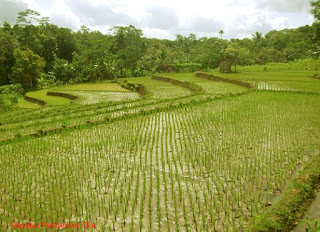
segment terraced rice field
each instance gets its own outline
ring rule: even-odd
[[[246,231],[249,227],[253,217],[266,211],[281,194],[292,177],[296,175],[309,160],[320,154],[320,110],[319,103],[320,97],[316,84],[314,93],[252,90],[225,82],[216,82],[194,77],[193,74],[170,74],[163,76],[201,86],[203,91],[193,93],[188,89],[148,78],[128,78],[132,82],[143,84],[149,92],[145,97],[115,101],[93,102],[81,104],[75,102],[58,106],[50,105],[37,109],[20,109],[0,114],[0,213],[1,231],[12,231],[11,223],[71,223],[92,222],[96,227],[96,231]]]
[[[142,84],[145,86],[148,91],[148,95],[145,97],[156,99],[167,99],[174,98],[191,95],[192,93],[187,89],[182,88],[182,87],[170,85],[171,84],[151,79],[151,77],[145,77],[139,78],[127,78],[129,81],[137,83]]]
[[[245,91],[247,90],[243,87],[222,82],[214,82],[209,80],[196,78],[193,73],[188,73],[184,74],[164,74],[163,76],[178,80],[185,82],[189,82],[195,84],[199,86],[203,89],[205,93],[212,94],[218,94],[237,93]]]
[[[245,81],[250,83],[256,86],[260,90],[290,91],[307,92],[316,93],[320,93],[320,81],[312,77],[315,71],[299,71],[283,72],[267,71],[262,72],[257,72],[235,73],[230,74],[214,72],[212,74],[228,78],[236,79]]]
[[[95,91],[114,92],[129,92],[129,90],[123,88],[119,85],[116,83],[111,83],[107,81],[106,82],[88,83],[84,83],[71,85],[59,86],[51,89],[58,91]]]
[[[101,91],[97,92],[87,91],[63,91],[61,92],[66,93],[79,97],[78,101],[77,99],[77,104],[82,104],[87,105],[106,102],[118,102],[127,101],[138,100],[140,97],[138,93],[132,92],[126,91],[128,92],[115,92],[105,91],[107,92]]]
[[[48,90],[40,90],[36,91],[29,92],[26,94],[29,98],[30,97],[38,99],[45,101],[48,105],[54,105],[52,106],[59,105],[63,105],[70,104],[71,102],[69,99],[62,97],[48,96],[47,94]]]
[[[69,94],[78,97],[76,101],[77,104],[86,104],[84,105],[93,104],[104,102],[112,102],[125,101],[136,100],[140,98],[139,94],[135,93],[123,88],[119,85],[115,83],[112,83],[108,82],[88,83],[69,85],[63,86],[59,86],[48,89],[29,92],[26,95],[30,97],[38,99],[44,101],[48,105],[64,105],[72,103],[69,99],[62,97],[52,96],[48,96],[46,92],[50,91]],[[18,106],[21,108],[38,108],[40,107],[31,102],[28,102],[20,97]]]

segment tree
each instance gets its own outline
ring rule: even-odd
[[[224,34],[224,31],[222,30],[220,30],[219,33],[222,39],[222,35]]]
[[[19,83],[28,88],[32,88],[36,85],[36,81],[42,72],[42,69],[45,65],[45,61],[39,56],[32,51],[33,50],[28,49],[24,51],[19,49],[15,49],[13,53],[14,57],[16,61],[12,69],[14,75],[13,82],[15,83]]]
[[[144,53],[144,41],[142,38],[142,30],[138,29],[131,25],[127,27],[113,27],[111,30],[114,35],[111,45],[111,49],[112,53],[116,55],[117,60],[117,64],[122,76],[136,75],[135,73],[139,72],[138,67],[138,63]]]
[[[313,24],[314,30],[315,30],[314,34],[314,38],[315,44],[314,48],[310,49],[309,54],[310,57],[317,59],[320,57],[320,41],[319,43],[320,37],[320,0],[315,0],[311,1],[311,6],[312,8],[310,12],[312,13],[315,19],[315,21]]]
[[[319,22],[320,20],[320,0],[314,0],[310,2],[312,8],[310,12],[312,13],[315,19],[315,20]]]
[[[5,20],[1,26],[2,29],[7,32],[11,32],[12,29],[10,24],[6,21]]]
[[[69,64],[68,65],[68,61],[63,59],[57,58],[55,58],[53,71],[55,79],[64,82],[66,82],[72,78],[71,71],[72,73],[72,71]]]
[[[219,62],[222,58],[223,52],[227,46],[227,42],[226,40],[222,40],[218,38],[212,37],[214,38],[205,39],[197,46],[197,50],[199,51],[198,55],[195,59],[195,62],[198,63],[202,64],[202,68],[214,68],[218,67]]]
[[[15,61],[13,54],[14,50],[19,47],[19,44],[16,38],[13,36],[8,28],[7,24],[5,24],[6,28],[0,28],[0,85],[6,85],[10,84],[10,77],[12,73],[11,68],[14,65]]]
[[[236,71],[236,65],[238,62],[238,58],[239,52],[237,46],[233,44],[229,44],[227,48],[224,50],[223,54],[223,58],[229,61],[230,63],[235,65],[235,73]]]
[[[18,13],[17,24],[22,26],[33,25],[44,25],[48,23],[49,22],[49,18],[47,17],[40,17],[40,13],[39,13],[36,11],[29,9],[26,10]]]
[[[252,34],[253,40],[260,41],[262,37],[262,33],[258,32],[254,33],[256,34]]]
[[[150,40],[148,44],[146,51],[144,55],[140,60],[139,63],[140,68],[141,66],[142,75],[146,74],[145,71],[147,71],[147,73],[154,74],[159,67],[164,67],[168,64],[165,64],[165,60],[167,57],[167,52],[168,48],[158,40]]]
[[[68,61],[69,62],[71,62],[73,57],[73,53],[78,51],[76,39],[71,29],[67,28],[58,28],[58,26],[55,30],[56,33],[57,49],[56,53],[58,58],[64,59]]]

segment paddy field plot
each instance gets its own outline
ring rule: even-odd
[[[106,91],[78,91],[72,90],[74,91],[68,91],[65,90],[60,92],[71,94],[78,97],[79,99],[75,102],[78,104],[86,104],[84,105],[106,102],[115,102],[128,101],[132,101],[136,100],[140,98],[139,94],[135,92],[123,91],[118,92]]]
[[[143,84],[149,93],[144,98],[127,99],[111,102],[105,99],[97,103],[83,104],[50,105],[36,109],[18,109],[0,114],[0,214],[2,231],[10,231],[10,222],[22,223],[33,222],[77,222],[88,221],[97,225],[98,231],[246,231],[254,216],[265,212],[281,195],[289,180],[296,175],[309,160],[320,155],[320,109],[319,105],[320,95],[316,92],[309,94],[305,91],[293,92],[248,90],[243,87],[228,83],[211,81],[197,78],[192,74],[168,74],[164,76],[202,86],[204,91],[195,94],[184,88],[148,78],[128,78],[131,82]],[[246,78],[250,81],[255,81],[259,78]],[[81,90],[63,90],[77,93]],[[122,94],[132,94],[124,90]]]
[[[55,105],[64,105],[72,103],[81,104],[94,104],[104,102],[112,102],[125,101],[136,100],[140,98],[139,94],[128,90],[123,88],[116,83],[104,82],[100,82],[98,83],[86,83],[53,87],[53,88],[42,90],[28,92],[26,95],[30,97],[38,99],[47,103],[45,104],[50,106]],[[72,101],[66,98],[57,96],[50,96],[46,95],[48,91],[58,92],[61,93],[66,93],[78,97],[77,101]],[[27,101],[22,98],[19,99],[18,107],[23,108],[39,108],[39,105]]]
[[[203,89],[205,93],[210,94],[217,94],[236,93],[243,92],[247,90],[247,89],[241,86],[223,82],[215,82],[208,80],[195,77],[194,73],[180,73],[176,74],[165,74],[162,76],[167,77],[174,79],[185,82],[189,82],[199,86]]]
[[[103,82],[100,82],[96,83],[86,83],[70,85],[60,86],[52,89],[59,91],[59,90],[64,91],[62,90],[69,91],[97,91],[116,92],[129,92],[129,90],[123,88],[119,85],[117,83]]]
[[[29,97],[35,98],[43,101],[47,103],[47,105],[61,105],[70,104],[71,102],[71,100],[63,97],[49,96],[48,97],[47,92],[50,90],[40,90],[36,91],[32,91],[27,93],[26,95]]]
[[[41,108],[41,106],[35,103],[34,103],[27,101],[22,97],[18,99],[18,101],[17,105],[19,108],[34,109]]]
[[[221,73],[216,71],[211,73],[211,74],[219,76],[226,78],[230,78],[244,81],[253,84],[257,89],[262,90],[285,91],[309,92],[314,93],[320,93],[320,81],[311,77],[318,72],[315,70],[309,70],[307,71],[260,71],[256,71],[237,73]]]
[[[151,79],[151,77],[136,77],[134,78],[126,78],[130,81],[136,83],[143,84],[147,90],[148,92],[147,98],[162,99],[166,99],[173,98],[190,95],[193,93],[189,90],[179,86],[175,86],[168,83]]]
[[[0,174],[1,202],[3,227],[13,220],[22,221],[42,221],[48,219],[55,221],[77,221],[84,220],[94,222],[98,225],[100,230],[150,230],[211,231],[215,229],[219,231],[243,231],[252,215],[264,211],[266,203],[271,202],[280,193],[286,182],[305,163],[313,156],[319,152],[319,108],[314,107],[320,97],[309,95],[291,95],[287,93],[252,93],[234,98],[221,99],[191,107],[184,107],[171,111],[157,113],[81,130],[34,139],[26,139],[10,144],[0,145],[0,160],[3,167]]]

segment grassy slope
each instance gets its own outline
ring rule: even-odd
[[[18,99],[18,101],[17,105],[19,108],[34,109],[41,108],[41,106],[37,104],[24,100],[24,98],[22,97]]]
[[[50,90],[46,89],[44,90],[32,91],[27,93],[26,95],[30,97],[36,98],[44,101],[48,104],[46,105],[61,105],[70,104],[71,102],[71,100],[63,97],[59,97],[51,96],[46,95],[46,93]]]
[[[103,82],[99,83],[85,83],[72,85],[58,86],[48,89],[28,92],[27,95],[28,96],[42,100],[48,103],[46,105],[64,105],[72,103],[70,100],[62,97],[48,96],[45,94],[49,91],[64,92],[75,95],[79,97],[76,103],[83,104],[93,104],[106,101],[114,101],[131,100],[135,100],[140,97],[136,93],[131,94],[129,90],[123,88],[116,83]],[[38,108],[41,107],[37,105],[24,100],[23,98],[19,98],[18,107],[23,108]]]
[[[51,89],[54,91],[65,91],[63,90],[70,91],[99,91],[118,92],[129,92],[129,90],[123,88],[117,84],[116,83],[103,82],[99,83],[86,83],[71,85],[59,86]]]
[[[222,82],[216,82],[204,79],[194,77],[194,73],[178,73],[176,74],[158,74],[161,76],[167,77],[181,81],[185,81],[190,82],[196,84],[200,86],[204,89],[205,93],[212,94],[217,94],[232,93],[241,92],[246,90],[246,88],[228,83]]]
[[[262,80],[289,81],[310,81],[315,80],[310,77],[315,73],[312,71],[271,71],[273,70],[267,71],[240,71],[237,73],[221,73],[217,70],[211,73],[213,74],[227,78],[241,79],[246,80]]]
[[[152,78],[150,77],[135,77],[133,78],[126,78],[130,81],[134,83],[138,83],[144,85],[148,92],[147,96],[145,97],[150,98],[163,99],[172,98],[190,95],[192,94],[191,91],[179,86],[175,86],[165,82],[150,79]]]
[[[62,92],[74,95],[78,97],[78,98],[76,102],[78,104],[88,105],[93,104],[107,102],[112,102],[131,101],[138,100],[140,97],[138,93],[134,92],[125,91],[117,92],[96,91],[95,91],[60,91]]]
[[[221,73],[218,71],[211,72],[211,74],[227,78],[237,79],[245,81],[255,85],[258,89],[263,90],[268,90],[291,91],[298,91],[307,92],[320,93],[320,80],[311,77],[316,72],[311,70],[303,71],[271,71],[244,71],[240,73]]]

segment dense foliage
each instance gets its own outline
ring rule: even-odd
[[[24,92],[24,91],[21,85],[19,84],[14,84],[10,85],[6,85],[0,86],[0,107],[1,111],[5,111],[9,109],[12,105],[17,103],[18,102],[18,98],[22,96]]]
[[[314,1],[310,3],[313,8],[311,12],[316,19],[312,26],[307,25],[294,29],[287,29],[279,31],[271,31],[265,35],[257,32],[251,38],[226,40],[222,38],[223,31],[219,31],[221,38],[197,38],[193,33],[188,36],[177,35],[175,40],[153,39],[143,37],[143,31],[132,26],[118,26],[111,29],[109,34],[103,34],[83,26],[77,32],[49,23],[49,18],[40,16],[39,12],[28,10],[19,13],[16,24],[12,26],[5,22],[0,26],[0,85],[7,85],[13,83],[20,83],[26,88],[32,88],[37,85],[44,86],[54,83],[75,83],[134,76],[143,76],[158,72],[191,72],[216,68],[222,58],[234,59],[241,65],[264,64],[268,62],[286,62],[309,57],[319,57],[319,1]]]

